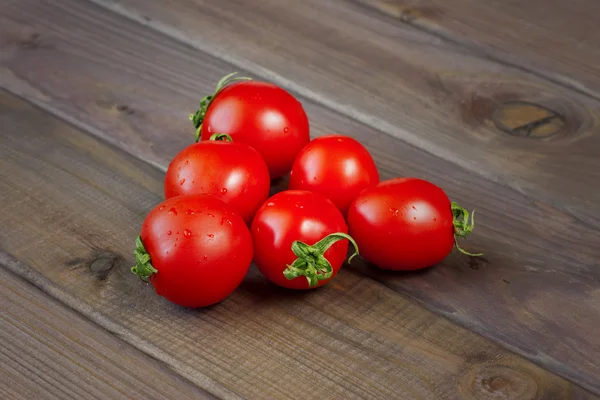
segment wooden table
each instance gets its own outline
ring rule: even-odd
[[[53,0],[1,0],[0,15],[0,398],[5,399],[185,399],[189,398],[312,399],[599,399],[600,387],[600,3],[594,0],[252,0]],[[478,211],[478,226],[466,246],[486,252],[485,258],[473,259],[455,253],[439,266],[416,274],[384,273],[360,261],[345,267],[332,284],[308,293],[292,293],[270,286],[254,267],[238,291],[223,303],[205,310],[184,310],[165,301],[131,274],[133,241],[147,212],[161,200],[163,173],[170,159],[192,139],[188,115],[222,75],[236,70],[283,86],[298,96],[310,116],[312,137],[338,131],[361,140],[374,155],[383,179],[401,175],[423,177],[443,187],[455,201]]]

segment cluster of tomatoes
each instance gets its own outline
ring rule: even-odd
[[[199,110],[189,117],[196,129],[196,142],[178,153],[168,167],[164,185],[165,201],[156,206],[146,218],[136,242],[134,274],[151,282],[158,294],[179,305],[196,308],[217,303],[231,294],[243,280],[253,260],[264,276],[274,284],[293,289],[306,289],[321,286],[336,276],[347,256],[349,244],[367,260],[384,269],[415,270],[436,264],[449,254],[458,238],[468,235],[473,228],[473,219],[467,211],[451,201],[440,188],[424,180],[408,178],[398,178],[381,182],[374,161],[366,148],[353,138],[341,135],[324,136],[310,141],[308,119],[300,102],[282,88],[230,74],[221,80],[213,94],[202,99]],[[289,189],[269,197],[271,181],[289,174]]]

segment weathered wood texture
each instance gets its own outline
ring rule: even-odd
[[[535,0],[521,1],[487,0],[350,0],[370,6],[401,21],[440,35],[447,39],[460,42],[490,57],[530,70],[547,78],[588,94],[600,99],[600,33],[597,28],[600,11],[600,2],[593,0]]]
[[[16,399],[131,399],[135,398],[152,399],[207,399],[213,397],[180,378],[154,360],[138,351],[39,290],[8,272],[3,265],[0,270],[0,396],[3,400]]]
[[[479,225],[466,247],[486,252],[486,258],[478,261],[455,255],[437,268],[418,274],[386,275],[358,263],[354,266],[398,291],[412,295],[431,309],[500,342],[540,364],[600,392],[600,337],[588,333],[597,331],[600,319],[600,271],[600,235],[594,227],[542,201],[533,201],[521,193],[492,182],[397,139],[301,98],[310,116],[312,132],[316,136],[333,131],[345,133],[362,141],[373,154],[384,179],[397,175],[421,176],[443,186],[452,198],[466,206],[477,205]],[[0,64],[0,78],[3,86],[138,156],[164,168],[175,153],[189,143],[191,132],[187,115],[202,95],[211,91],[218,78],[232,69],[231,65],[83,2],[63,1],[64,8],[47,7],[43,2],[22,1],[17,8],[4,5],[0,25],[3,58]],[[119,220],[120,216],[108,211],[107,220]],[[138,226],[131,226],[127,237],[135,236]],[[161,193],[160,183],[156,182],[151,191]],[[114,188],[126,192],[113,194],[126,197],[127,187]],[[148,205],[138,210],[140,221]]]
[[[21,274],[86,313],[89,318],[117,331],[124,340],[144,349],[193,382],[223,398],[275,398],[492,399],[500,397],[515,399],[564,399],[597,398],[587,392],[484,339],[439,317],[374,281],[346,268],[332,284],[313,292],[293,293],[273,287],[253,268],[239,290],[223,303],[204,310],[186,310],[166,302],[129,272],[131,243],[145,214],[160,199],[162,173],[32,107],[10,95],[0,91],[0,200],[4,234],[0,238],[0,248],[20,260],[5,263],[12,271]],[[105,268],[93,268],[102,262]]]
[[[490,60],[487,56],[395,20],[383,17],[381,13],[354,2],[342,0],[268,1],[222,0],[218,1],[178,0],[151,2],[144,0],[93,0],[98,3],[254,73],[273,80],[318,102],[404,140],[429,152],[528,195],[533,201],[540,200],[600,227],[600,190],[589,191],[590,184],[600,181],[600,169],[598,164],[600,101],[564,88],[534,74]],[[497,111],[500,105],[515,102],[529,102],[549,109],[554,118],[534,109],[520,107],[508,114]],[[496,126],[506,125],[516,137],[499,130]]]

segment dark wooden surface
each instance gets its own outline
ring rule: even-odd
[[[10,0],[0,3],[0,86],[88,132],[80,132],[3,93],[2,148],[12,161],[0,161],[0,200],[15,212],[0,210],[6,234],[0,237],[0,248],[25,263],[12,269],[21,274],[40,274],[57,287],[56,296],[68,295],[70,308],[84,303],[89,318],[159,360],[190,381],[221,397],[284,397],[286,388],[310,396],[405,398],[586,398],[587,393],[417,306],[405,294],[434,311],[595,392],[600,392],[600,338],[592,333],[600,328],[600,206],[598,146],[598,104],[594,96],[545,76],[553,69],[527,71],[496,59],[502,56],[482,34],[479,46],[489,45],[494,59],[481,48],[466,45],[459,31],[442,34],[411,26],[379,3],[342,1],[266,2],[172,0],[163,2],[97,0],[105,9],[83,1]],[[221,75],[240,68],[255,77],[273,80],[298,93],[310,116],[312,136],[339,131],[361,140],[373,154],[384,178],[407,174],[433,180],[464,206],[477,208],[478,227],[465,246],[487,253],[479,262],[454,254],[439,267],[418,274],[385,274],[360,262],[348,268],[330,289],[293,297],[267,286],[254,269],[238,295],[207,312],[187,312],[165,304],[126,273],[131,250],[130,242],[146,212],[162,197],[161,174],[148,165],[89,137],[90,133],[163,171],[171,157],[189,142],[192,133],[186,117],[203,95],[210,92]],[[85,269],[96,259],[115,261],[102,283]],[[537,66],[543,59],[517,46],[523,65]],[[371,362],[369,379],[386,382],[377,387],[357,380]],[[324,366],[341,372],[327,380],[313,372]],[[297,367],[307,375],[277,387]],[[330,342],[312,359],[308,349],[324,340]],[[528,101],[561,113],[565,122],[547,110],[516,102]],[[487,12],[509,18],[505,8]],[[548,124],[529,124],[546,117]],[[512,135],[497,129],[503,123]],[[293,346],[283,339],[292,334]],[[21,169],[30,162],[37,168]],[[556,128],[564,130],[547,137]]]
[[[35,287],[7,271],[5,264],[0,270],[0,397],[5,400],[16,398],[29,399],[97,399],[101,398],[120,399],[142,398],[147,399],[210,399],[214,398],[197,387],[185,381],[164,366],[133,348]]]
[[[216,307],[195,311],[178,308],[161,298],[129,272],[131,240],[146,212],[160,199],[163,174],[5,92],[0,92],[0,120],[4,129],[0,138],[0,202],[0,217],[10,235],[1,237],[0,247],[13,256],[3,263],[12,271],[27,278],[138,349],[145,351],[194,383],[222,398],[274,398],[491,399],[503,396],[510,398],[597,398],[569,382],[428,311],[386,287],[351,270],[341,272],[334,283],[311,293],[294,293],[274,288],[253,268],[240,289]]]
[[[448,39],[460,43],[502,63],[507,63],[532,72],[554,82],[582,92],[596,99],[600,99],[600,35],[597,28],[600,3],[594,0],[531,0],[527,1],[479,0],[350,0],[363,3],[397,19]]]

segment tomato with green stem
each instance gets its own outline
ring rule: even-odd
[[[270,188],[270,181],[268,169],[260,154],[247,144],[234,142],[228,134],[214,134],[209,140],[193,144],[184,149],[174,157],[167,170],[165,178],[164,191],[166,198],[189,194],[198,194],[205,193],[214,195],[233,207],[249,225],[256,211],[268,197]]]
[[[208,140],[214,133],[224,133],[230,135],[234,141],[248,144],[259,152],[268,166],[271,179],[280,177],[288,173],[297,154],[309,141],[309,124],[307,116],[300,102],[288,92],[278,86],[263,82],[253,81],[245,77],[237,77],[235,72],[224,77],[218,84],[214,93],[201,99],[199,110],[189,116],[196,130],[196,140]]]
[[[415,270],[429,267],[442,261],[452,250],[455,245],[462,253],[472,256],[478,256],[482,254],[472,254],[458,246],[458,239],[467,237],[474,229],[474,218],[468,211],[450,200],[442,189],[427,181],[413,178],[397,178],[382,182],[377,186],[365,190],[354,200],[349,209],[348,216],[349,231],[359,245],[363,258],[384,269],[395,270]]]
[[[159,295],[178,305],[193,308],[208,306],[224,300],[239,286],[248,271],[253,255],[252,239],[249,230],[242,218],[222,201],[211,195],[201,194],[174,197],[163,202],[150,211],[143,224],[140,235],[137,239],[134,253],[136,264],[131,271],[144,280],[149,280]]]
[[[258,211],[253,221],[251,230],[254,246],[254,261],[261,272],[268,280],[282,287],[294,289],[306,289],[322,286],[333,278],[338,272],[347,257],[348,242],[352,243],[356,251],[352,257],[359,253],[355,242],[348,234],[348,228],[341,213],[331,201],[319,194],[307,191],[289,190],[273,195]]]

